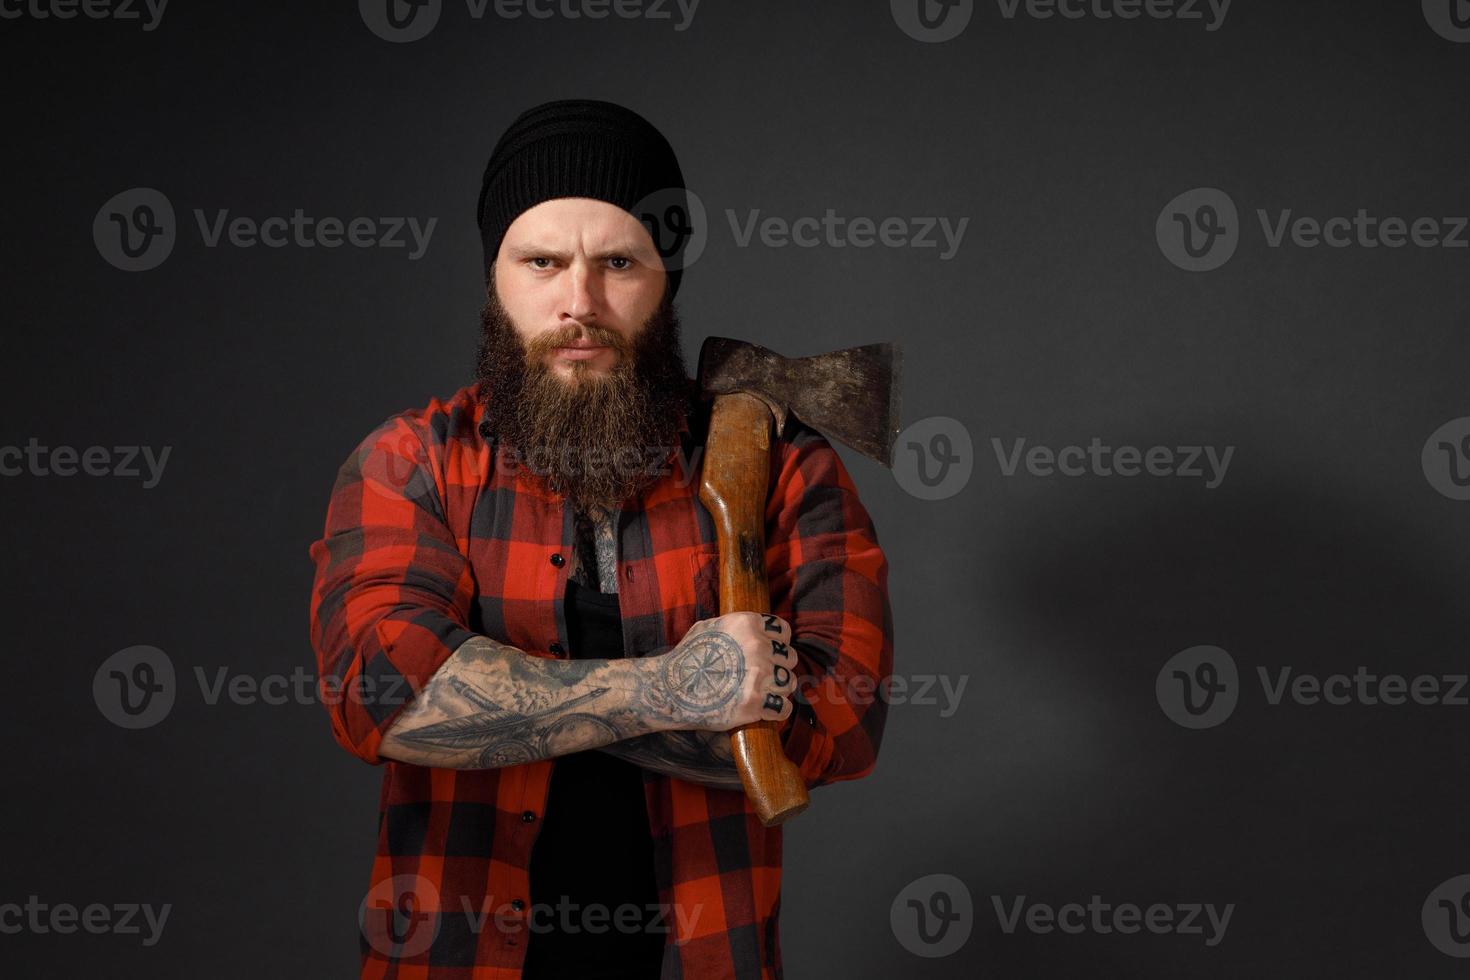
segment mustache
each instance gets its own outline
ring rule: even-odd
[[[614,330],[595,325],[573,325],[544,332],[524,343],[529,356],[534,357],[552,352],[557,348],[571,346],[583,339],[593,344],[609,347],[624,355],[630,353],[630,346],[622,334]]]

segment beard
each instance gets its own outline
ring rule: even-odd
[[[542,332],[526,342],[515,330],[493,287],[481,312],[482,334],[478,355],[477,378],[489,431],[513,448],[527,468],[542,478],[553,492],[564,495],[579,510],[594,506],[612,510],[657,482],[670,451],[677,445],[678,419],[690,409],[690,382],[685,371],[679,318],[668,292],[631,341],[619,332],[596,325],[572,325]],[[579,337],[614,348],[618,355],[615,366],[605,374],[590,369],[584,361],[569,361],[570,376],[562,377],[546,365],[553,349],[573,344]]]

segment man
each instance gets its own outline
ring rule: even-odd
[[[321,677],[342,696],[326,699],[336,740],[356,756],[384,767],[377,856],[363,917],[363,977],[779,978],[780,828],[764,829],[742,791],[726,733],[761,718],[781,722],[780,740],[810,788],[872,771],[887,714],[875,691],[891,675],[892,639],[886,560],[844,465],[823,436],[793,420],[773,444],[765,558],[773,597],[770,613],[718,615],[716,534],[698,495],[698,463],[707,418],[685,369],[674,297],[680,280],[632,209],[652,194],[683,193],[683,177],[669,143],[641,116],[603,101],[550,102],[520,115],[498,142],[485,173],[478,212],[488,281],[477,382],[442,401],[394,416],[367,437],[339,471],[316,561],[311,631]]]

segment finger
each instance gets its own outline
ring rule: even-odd
[[[790,662],[794,662],[794,655],[787,644],[778,639],[771,639],[772,649],[772,654],[773,659]]]
[[[775,683],[778,688],[788,688],[791,684],[793,675],[791,671],[786,667],[780,664],[775,664],[773,670],[773,676]]]
[[[766,693],[762,709],[764,711],[769,711],[775,714],[780,715],[786,705],[787,701],[783,696],[772,693]]]
[[[782,636],[786,636],[786,623],[779,617],[770,613],[762,614],[763,624],[763,629],[767,632]]]

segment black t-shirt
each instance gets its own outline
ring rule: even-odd
[[[653,853],[641,768],[600,751],[584,751],[555,758],[543,823],[532,852],[529,874],[532,919],[523,976],[528,980],[655,980],[659,976],[666,929],[672,927],[671,917],[658,915]],[[605,594],[568,580],[566,602],[570,656],[579,659],[616,659],[624,655],[617,593]],[[632,912],[622,912],[623,930],[617,928],[620,908],[636,907],[638,927],[627,929]]]

